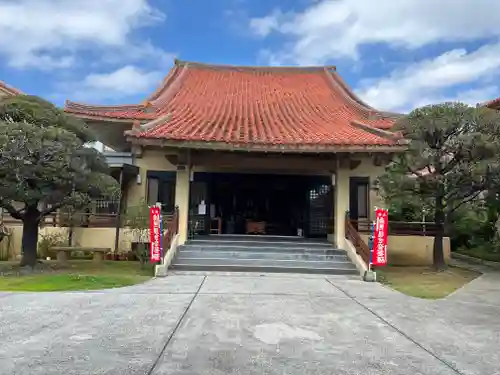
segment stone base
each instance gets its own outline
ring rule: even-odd
[[[363,280],[367,282],[376,282],[376,272],[372,271],[365,271],[364,275],[363,276]]]
[[[161,264],[155,266],[155,277],[165,277],[167,276],[168,266],[166,265],[161,265]]]
[[[65,251],[58,251],[57,254],[57,262],[62,265],[67,265],[68,263],[68,259],[69,257],[67,252]]]
[[[98,263],[102,263],[104,258],[104,256],[103,252],[99,251],[95,251],[94,253],[93,251],[93,262]]]

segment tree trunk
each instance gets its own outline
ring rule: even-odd
[[[28,207],[24,216],[23,221],[22,246],[22,253],[21,266],[30,265],[28,266],[35,267],[37,263],[37,248],[39,225],[39,212],[37,208]]]
[[[447,266],[444,259],[444,250],[443,246],[444,230],[444,226],[445,216],[444,207],[442,195],[438,194],[436,198],[436,203],[435,210],[434,221],[437,227],[437,230],[435,234],[433,246],[433,265],[436,270],[441,270],[446,269]]]
[[[495,238],[497,234],[497,224],[499,217],[498,203],[498,199],[496,191],[489,190],[486,198],[487,214],[486,222],[483,225],[483,233],[480,233],[486,243],[491,243]]]
[[[73,228],[70,223],[70,225],[68,233],[68,246],[71,247],[73,242]]]
[[[69,207],[68,212],[68,219],[69,217],[68,223],[69,227],[68,234],[68,246],[71,247],[73,243],[74,225],[74,212],[73,207]]]

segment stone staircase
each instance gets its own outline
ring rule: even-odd
[[[201,236],[188,241],[185,245],[180,246],[171,268],[177,270],[202,271],[221,271],[295,273],[343,275],[354,275],[358,274],[356,267],[349,260],[344,250],[336,249],[329,242],[295,237],[268,236],[226,235],[216,235],[214,236]]]

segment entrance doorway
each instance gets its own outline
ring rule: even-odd
[[[331,181],[327,176],[311,176],[235,173],[195,173],[191,186],[190,229],[193,234],[251,234],[283,236],[325,237],[333,230],[333,197]]]

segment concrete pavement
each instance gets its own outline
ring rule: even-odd
[[[408,297],[377,284],[365,283],[354,278],[292,275],[222,274],[178,273],[163,279],[157,279],[141,285],[104,291],[61,293],[8,293],[0,295],[0,374],[56,375],[89,374],[180,375],[273,374],[427,374],[468,374],[487,375],[500,374],[500,281],[497,275],[485,275],[443,301],[427,301]]]

